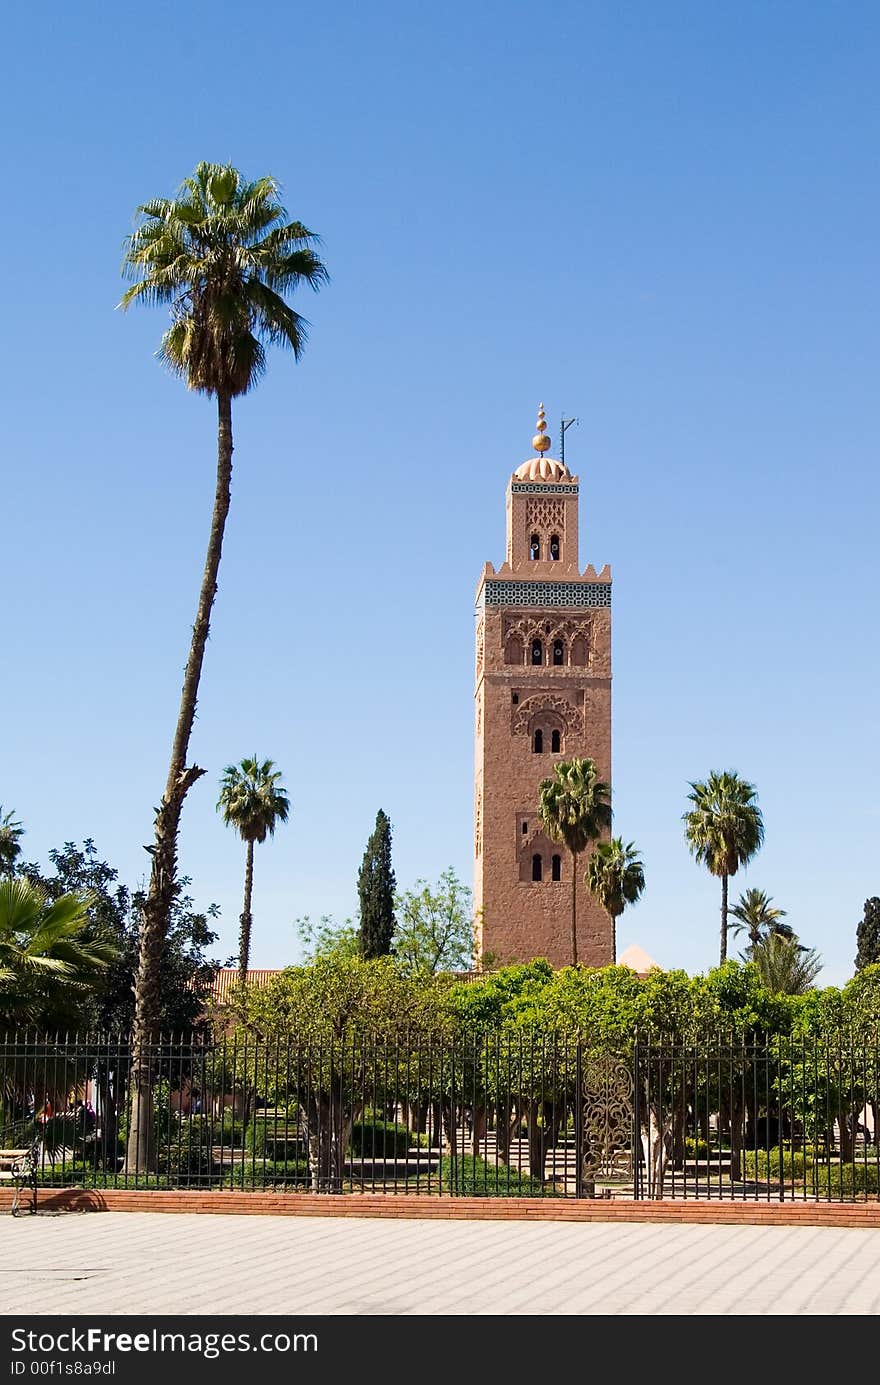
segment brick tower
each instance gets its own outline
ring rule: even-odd
[[[578,572],[578,479],[561,463],[544,455],[550,447],[542,404],[533,445],[537,454],[515,469],[507,488],[507,559],[497,572],[487,561],[477,587],[475,703],[475,907],[477,911],[477,955],[490,955],[499,965],[545,956],[556,968],[571,962],[571,855],[542,831],[537,813],[538,787],[558,760],[590,756],[609,785],[611,773],[611,574],[607,564],[598,575],[592,566]],[[613,961],[610,922],[579,878],[577,896],[578,960],[591,967]]]

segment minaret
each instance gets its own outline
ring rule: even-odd
[[[542,403],[532,444],[535,454],[515,470],[507,486],[507,559],[497,571],[487,562],[478,584],[475,695],[475,907],[477,911],[477,954],[497,966],[544,956],[556,967],[570,964],[571,857],[562,846],[549,840],[537,816],[538,788],[557,760],[592,757],[603,780],[611,783],[611,575],[607,564],[598,575],[590,564],[581,574],[578,567],[578,480],[562,463],[547,456],[550,446]],[[578,880],[577,921],[579,960],[590,967],[612,962],[612,930],[607,916]]]

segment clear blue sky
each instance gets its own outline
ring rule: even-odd
[[[261,388],[237,406],[233,501],[192,754],[209,771],[186,805],[180,858],[199,902],[222,905],[222,951],[235,949],[244,852],[213,810],[222,766],[252,752],[278,761],[293,800],[291,823],[257,853],[253,965],[278,966],[298,957],[293,918],[354,912],[356,872],[378,807],[391,815],[398,883],[471,870],[473,593],[483,561],[503,559],[505,482],[527,454],[539,399],[554,427],[562,410],[581,419],[568,435],[568,461],[581,477],[582,561],[614,569],[614,792],[616,829],[643,849],[649,888],[620,924],[620,947],[636,940],[663,965],[703,971],[717,960],[718,886],[688,857],[680,824],[689,780],[730,766],[757,784],[766,822],[766,847],[733,888],[764,887],[824,959],[827,984],[850,976],[864,898],[878,892],[878,499],[880,14],[875,4],[733,3],[357,3],[155,4],[149,9],[51,3],[5,15],[3,282],[3,555],[6,587],[0,800],[25,822],[27,857],[89,834],[129,884],[144,878],[153,807],[161,793],[206,539],[215,467],[215,407],[167,375],[152,356],[165,323],[161,311],[117,312],[122,248],[138,202],[171,192],[201,158],[281,179],[289,211],[321,235],[333,284],[297,303],[314,325],[303,363],[275,354]]]

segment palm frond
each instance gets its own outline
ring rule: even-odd
[[[263,342],[290,348],[298,360],[307,339],[308,323],[279,296],[307,283],[314,290],[328,281],[327,271],[316,252],[317,237],[298,221],[290,221],[278,197],[278,184],[269,176],[247,183],[233,166],[200,163],[173,199],[155,198],[139,207],[140,222],[127,241],[123,273],[134,281],[119,303],[124,310],[135,302],[171,305],[174,322],[163,337],[159,357],[176,372],[184,375],[190,387],[207,393],[245,394],[266,368]]]

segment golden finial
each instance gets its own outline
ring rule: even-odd
[[[545,431],[546,427],[546,421],[543,403],[539,404],[539,412],[536,426],[537,430],[536,434],[532,440],[532,445],[538,454],[542,454],[548,451],[551,445],[551,440]]]

